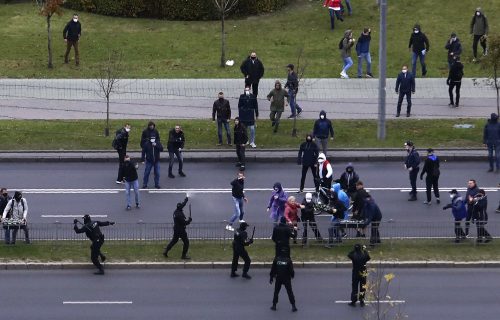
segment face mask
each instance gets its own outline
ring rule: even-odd
[[[274,188],[274,191],[278,192],[280,190],[278,188]]]
[[[352,172],[352,169],[348,169],[347,172],[350,173]]]
[[[307,142],[311,142],[313,140],[311,138],[307,138],[306,140]]]
[[[243,180],[245,178],[243,176],[239,176],[238,179],[239,180]]]
[[[452,194],[450,194],[450,198],[453,199],[454,195]]]
[[[3,193],[3,196],[6,197],[8,196],[8,193]]]
[[[155,143],[155,138],[151,139],[150,140],[151,143]]]
[[[73,20],[75,23],[78,22],[78,19],[73,19]]]
[[[245,94],[248,96],[250,93],[250,91],[249,90],[245,90]]]
[[[419,33],[419,30],[414,30],[414,33],[417,34]]]
[[[326,116],[322,115],[321,114],[320,119],[324,119],[325,117]]]
[[[451,41],[456,41],[458,39],[455,37],[451,39],[453,40]]]
[[[129,128],[125,128],[126,133],[127,132],[130,132],[131,129]]]
[[[130,160],[131,159],[127,158],[123,160],[126,162],[130,162]]]
[[[15,197],[15,200],[19,202],[22,198],[22,196],[17,196],[19,197]]]
[[[482,14],[480,12],[476,12],[476,15],[479,16]]]
[[[224,100],[224,97],[219,97],[219,100],[222,101]]]
[[[403,73],[407,73],[407,69],[403,69],[402,72]]]

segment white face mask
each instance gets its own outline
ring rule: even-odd
[[[453,199],[454,195],[452,194],[450,194],[450,198]]]
[[[407,69],[403,69],[402,72],[403,73],[407,73]]]
[[[419,30],[414,30],[414,33],[417,34],[419,33]]]
[[[129,128],[125,128],[126,133],[127,132],[130,132],[131,129]]]
[[[321,114],[320,119],[324,119],[325,117],[326,116],[322,115]]]
[[[79,20],[74,18],[73,20],[75,23],[78,22],[78,21]]]
[[[248,95],[250,94],[250,91],[249,90],[245,90],[245,94]]]
[[[476,15],[479,16],[482,14],[480,12],[476,12]]]

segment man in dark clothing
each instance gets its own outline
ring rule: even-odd
[[[182,151],[184,147],[185,141],[185,137],[180,125],[176,125],[175,128],[170,130],[168,144],[167,148],[169,153],[169,169],[168,178],[174,178],[176,177],[172,174],[172,170],[174,162],[174,154],[178,161],[178,172],[179,176],[184,177],[186,176],[183,171],[183,160]]]
[[[81,228],[78,228],[77,223],[80,222],[76,219],[74,219],[74,230],[77,234],[81,233],[85,233],[87,237],[91,240],[91,261],[99,270],[93,274],[100,275],[104,275],[104,268],[99,259],[100,257],[102,262],[106,261],[106,257],[102,254],[100,250],[104,242],[104,236],[101,231],[99,227],[113,225],[116,223],[107,221],[103,222],[99,221],[92,221],[90,215],[85,215],[83,218],[83,224]]]
[[[318,189],[318,178],[316,174],[317,169],[316,168],[319,151],[318,147],[314,141],[313,143],[313,138],[311,134],[307,134],[306,141],[301,144],[298,155],[297,164],[302,166],[302,171],[299,192],[303,192],[307,170],[310,169],[312,173],[315,186],[316,189]]]
[[[307,192],[304,199],[301,204],[305,207],[301,209],[301,220],[303,224],[302,246],[303,245],[307,244],[308,238],[308,227],[311,227],[317,241],[322,241],[322,238],[317,226],[314,213],[315,211],[314,204],[312,200],[312,194]]]
[[[231,133],[229,121],[231,118],[231,111],[230,104],[228,100],[224,98],[224,93],[219,91],[218,99],[214,101],[213,105],[212,114],[212,122],[217,120],[218,140],[218,146],[222,146],[222,127],[224,126],[226,133],[227,139],[227,143],[230,147],[231,143]]]
[[[415,94],[415,78],[412,74],[407,72],[408,70],[407,66],[403,65],[401,74],[400,72],[397,78],[395,90],[397,94],[399,94],[397,106],[397,110],[396,117],[399,117],[400,115],[403,99],[406,95],[407,105],[407,109],[406,116],[409,117],[411,113],[411,105],[412,107],[411,94]]]
[[[190,224],[192,220],[191,216],[186,219],[183,210],[188,201],[188,197],[186,197],[182,203],[177,203],[176,209],[173,214],[174,226],[174,233],[172,239],[165,249],[163,255],[168,258],[168,253],[178,241],[180,237],[183,243],[183,247],[181,259],[187,260],[191,258],[187,254],[189,247],[189,241],[188,236],[186,230],[186,226]]]
[[[467,185],[467,189],[465,199],[467,206],[467,213],[465,225],[465,236],[467,237],[469,234],[470,222],[472,218],[473,214],[474,197],[478,194],[480,189],[477,185],[476,180],[472,179],[470,179]]]
[[[127,205],[126,210],[131,210],[131,197],[130,192],[132,188],[134,191],[136,208],[138,209],[140,208],[139,193],[139,184],[137,171],[138,167],[137,163],[131,161],[130,156],[126,155],[124,164],[123,171],[125,186],[125,190]]]
[[[303,110],[296,102],[296,97],[298,90],[299,83],[297,74],[295,73],[293,64],[288,64],[287,67],[288,74],[287,77],[287,81],[285,85],[285,89],[288,89],[289,100],[290,102],[291,114],[288,118],[293,118],[301,114]]]
[[[356,191],[353,197],[353,201],[352,212],[353,214],[352,219],[358,221],[364,221],[365,219],[364,209],[365,203],[365,199],[370,196],[368,192],[364,189],[364,185],[362,181],[358,181],[356,184]],[[358,228],[357,231],[356,237],[365,237],[364,228]]]
[[[284,216],[280,218],[280,223],[274,227],[272,236],[272,240],[275,244],[275,255],[278,256],[283,248],[287,249],[289,255],[290,250],[289,239],[292,238],[293,233],[292,232],[292,228],[288,225],[285,217]]]
[[[462,64],[458,55],[453,57],[454,61],[451,66],[447,80],[447,83],[449,87],[449,92],[450,102],[449,107],[453,107],[458,108],[459,106],[460,94],[461,84],[462,78],[464,74],[464,65]],[[453,93],[453,88],[456,88],[456,98],[454,104]]]
[[[414,143],[409,140],[405,143],[405,148],[407,152],[407,156],[404,164],[405,168],[409,173],[409,177],[412,190],[410,192],[410,197],[408,201],[417,201],[417,195],[416,182],[418,175],[419,170],[420,158],[419,153],[415,149]]]
[[[319,119],[316,120],[313,129],[313,141],[316,141],[318,144],[318,146],[321,145],[322,151],[327,156],[328,142],[328,136],[332,141],[334,138],[334,130],[331,121],[327,118],[325,110],[321,110],[319,115]]]
[[[7,188],[1,188],[0,193],[0,214],[4,214],[3,213],[7,205],[12,198],[8,195],[8,191]],[[4,234],[5,240],[5,244],[10,244],[10,230],[11,230],[8,226],[4,226],[5,232],[5,236]],[[11,217],[10,215],[6,215],[7,220],[8,219],[12,218]]]
[[[142,151],[141,158],[141,162],[145,163],[145,147],[146,143],[150,141],[151,138],[155,138],[156,143],[157,142],[161,142],[160,139],[160,135],[158,131],[154,122],[153,121],[149,121],[147,128],[143,130],[141,137],[141,139],[140,146]]]
[[[246,126],[239,122],[239,117],[234,118],[234,142],[237,156],[237,160],[236,167],[240,167],[240,171],[245,169],[245,152],[246,144],[248,141]]]
[[[448,58],[447,56],[448,62],[448,66],[450,70],[452,65],[455,61],[455,57],[459,56],[462,52],[462,48],[461,43],[459,39],[456,34],[456,33],[452,32],[450,38],[445,45],[445,49],[449,50],[448,51]]]
[[[487,197],[484,190],[480,189],[479,191],[473,199],[473,213],[472,217],[476,224],[477,232],[477,243],[486,243],[491,242],[493,238],[485,228],[488,220],[487,207]]]
[[[244,187],[244,183],[245,177],[242,171],[239,171],[236,179],[231,182],[232,190],[232,195],[234,206],[233,214],[226,226],[226,230],[230,231],[234,231],[233,224],[238,219],[240,223],[244,222],[243,217],[244,219],[244,203],[248,201],[245,195]]]
[[[79,49],[78,45],[81,34],[81,24],[79,20],[78,14],[75,13],[72,19],[66,25],[63,31],[63,38],[67,45],[67,49],[65,54],[65,58],[64,62],[67,64],[69,61],[68,57],[72,46],[74,47],[75,55],[75,60],[76,66],[79,66]]]
[[[341,187],[347,194],[351,199],[356,192],[356,184],[359,180],[359,176],[358,175],[354,170],[353,166],[350,162],[346,167],[345,171],[337,182],[340,183]]]
[[[255,95],[250,93],[250,86],[246,86],[244,94],[240,95],[238,103],[239,118],[241,122],[245,127],[250,129],[250,138],[249,143],[252,148],[256,148],[255,139],[255,122],[259,115],[258,107],[258,103]]]
[[[159,185],[160,175],[160,154],[164,149],[161,143],[156,141],[156,140],[153,136],[145,145],[145,153],[146,157],[145,168],[143,179],[143,184],[142,188],[146,189],[148,185],[149,177],[152,167],[154,170],[154,178],[155,188],[160,189],[160,183]]]
[[[430,47],[428,39],[425,34],[421,30],[420,25],[416,24],[413,29],[413,33],[411,35],[409,40],[409,44],[408,48],[412,54],[412,71],[413,77],[416,77],[416,68],[417,58],[419,58],[421,63],[422,71],[422,76],[425,76],[427,72],[425,61],[425,56],[429,51]]]
[[[426,174],[426,194],[427,198],[424,204],[431,205],[431,188],[433,188],[435,197],[438,204],[440,203],[440,197],[438,185],[440,174],[440,168],[439,170],[440,165],[439,158],[434,154],[434,150],[430,147],[427,151],[427,157],[424,163],[423,169],[420,175],[420,180],[423,180],[423,175]]]
[[[358,58],[358,75],[357,73],[358,78],[362,78],[362,63],[365,59],[367,66],[366,78],[372,78],[373,76],[371,72],[371,57],[370,52],[371,32],[371,28],[364,28],[364,29],[357,41],[356,46],[356,50]]]
[[[500,169],[500,125],[498,122],[498,114],[492,113],[489,120],[484,128],[483,135],[483,144],[487,146],[488,150],[489,169],[488,172],[494,172],[492,171],[498,172]]]
[[[233,256],[231,268],[231,273],[230,275],[232,278],[240,276],[235,272],[237,271],[239,256],[244,260],[244,264],[242,277],[246,279],[251,279],[251,277],[248,273],[251,264],[251,260],[245,248],[253,243],[253,238],[249,239],[246,230],[248,226],[247,222],[242,222],[239,227],[234,233],[233,248]]]
[[[354,250],[349,253],[348,257],[352,262],[352,282],[351,303],[348,305],[354,307],[359,298],[360,304],[362,307],[365,305],[364,301],[365,297],[367,277],[367,270],[366,263],[371,259],[369,254],[365,247],[355,243]]]
[[[483,49],[483,55],[486,56],[487,54],[487,36],[489,29],[488,21],[481,8],[479,7],[475,10],[475,14],[472,19],[470,26],[470,32],[473,37],[473,62],[478,62],[477,55],[477,49],[478,43],[479,41]]]
[[[292,312],[296,312],[297,310],[295,303],[295,299],[292,288],[291,279],[293,279],[295,274],[294,272],[293,263],[290,258],[289,252],[285,249],[280,252],[280,253],[273,261],[272,267],[270,273],[270,284],[272,285],[275,278],[276,278],[274,293],[273,298],[273,304],[271,310],[275,311],[278,300],[279,293],[283,285],[284,285],[288,295],[290,302],[292,306]]]
[[[245,78],[245,86],[252,87],[252,92],[255,97],[259,96],[258,95],[258,87],[260,79],[264,76],[264,67],[261,61],[257,57],[255,52],[251,52],[250,56],[244,61],[240,67],[240,69],[243,74]]]
[[[115,134],[115,138],[113,141],[113,146],[118,153],[119,160],[119,164],[118,175],[116,181],[117,185],[123,183],[123,166],[128,142],[129,134],[131,128],[130,124],[126,123],[123,128],[117,130]]]
[[[373,246],[377,244],[381,243],[379,229],[380,222],[382,218],[382,214],[378,206],[370,195],[369,197],[365,198],[365,203],[363,211],[366,219],[365,222],[365,227],[371,224],[370,245]]]
[[[457,189],[453,189],[448,193],[450,193],[451,203],[443,207],[443,211],[444,210],[451,208],[454,219],[455,243],[459,243],[463,239],[466,237],[461,225],[461,221],[467,216],[467,212],[465,203],[458,193]]]

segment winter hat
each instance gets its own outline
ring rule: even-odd
[[[319,163],[323,163],[326,159],[326,157],[324,153],[320,153],[318,156],[318,161]]]
[[[312,193],[306,193],[305,198],[306,202],[308,202],[308,203],[312,201]]]
[[[495,113],[491,113],[490,117],[491,118],[489,119],[494,121],[498,120],[498,115]]]
[[[177,209],[182,209],[183,208],[183,204],[181,203],[177,203]]]
[[[83,220],[85,224],[91,222],[91,218],[90,215],[87,214],[83,216]]]
[[[289,64],[288,63],[287,68],[291,68],[289,69],[294,70],[294,65],[293,64]]]
[[[249,225],[248,223],[244,222],[242,222],[239,227],[241,231],[242,230],[245,230]]]

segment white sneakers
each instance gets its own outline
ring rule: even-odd
[[[345,71],[342,71],[340,74],[341,78],[344,79],[348,79],[349,77]]]
[[[250,145],[252,148],[256,148],[257,147],[255,143],[250,143]]]
[[[234,231],[234,228],[230,225],[228,224],[225,229],[229,231]]]

